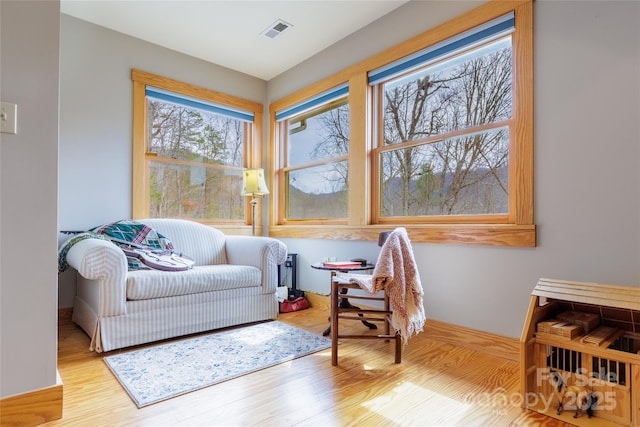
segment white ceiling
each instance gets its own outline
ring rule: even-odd
[[[244,73],[266,80],[271,79],[407,2],[406,0],[290,0],[284,1],[248,0],[61,0],[61,12],[77,18]],[[260,34],[279,19],[293,25],[273,39]]]

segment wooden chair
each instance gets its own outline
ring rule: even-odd
[[[359,285],[351,283],[344,275],[332,271],[331,290],[331,309],[330,324],[332,344],[331,353],[333,367],[338,365],[338,343],[340,339],[382,339],[386,341],[395,340],[395,363],[401,363],[402,338],[392,327],[390,321],[392,312],[387,294],[383,291],[375,295],[349,295],[347,299],[358,299],[367,302],[382,302],[383,309],[378,309],[371,307],[366,308],[354,307],[349,304],[341,304],[341,300],[347,298],[348,289],[361,289]],[[340,320],[348,320],[376,322],[385,322],[381,333],[357,334],[341,334],[339,328]],[[378,245],[382,246],[391,232],[382,232],[379,237]]]

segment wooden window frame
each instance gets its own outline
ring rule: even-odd
[[[149,161],[160,161],[152,154],[148,153],[147,140],[148,116],[145,90],[148,86],[207,101],[224,106],[254,113],[254,122],[250,125],[251,131],[247,134],[248,145],[244,158],[245,167],[260,167],[263,113],[263,105],[230,95],[135,69],[130,73],[133,83],[133,119],[132,170],[132,218],[137,219],[148,218],[150,214],[149,201]],[[245,205],[245,214],[242,223],[227,221],[203,220],[193,220],[201,223],[214,225],[228,233],[245,234],[251,234],[251,207],[248,201]],[[258,204],[256,218],[260,218],[260,204]],[[261,227],[257,225],[257,232],[262,232]]]
[[[536,227],[534,223],[533,176],[533,0],[500,1],[494,0],[477,8],[290,95],[272,103],[270,107],[270,128],[272,168],[275,172],[272,184],[277,196],[271,198],[269,235],[276,237],[364,240],[376,240],[379,232],[397,226],[405,226],[414,242],[469,244],[500,246],[536,247]],[[510,194],[508,215],[499,216],[474,217],[475,223],[450,217],[434,223],[422,223],[418,220],[408,219],[402,223],[374,223],[371,210],[374,187],[372,170],[374,163],[371,138],[372,120],[370,116],[371,92],[367,82],[367,72],[458,34],[511,11],[515,13],[515,30],[512,36],[512,54],[514,82],[513,91],[514,104],[513,108],[509,171]],[[282,207],[283,178],[278,160],[281,155],[276,131],[275,112],[300,102],[345,81],[349,82],[350,125],[349,176],[349,200],[347,225],[333,224],[329,226],[301,221],[295,224],[284,224],[279,221]]]
[[[347,224],[346,218],[301,219],[291,219],[286,216],[288,191],[288,181],[286,177],[288,173],[306,169],[311,167],[322,166],[335,163],[347,161],[349,160],[347,155],[343,155],[294,165],[290,165],[286,159],[290,142],[289,135],[284,132],[289,119],[285,119],[277,122],[280,146],[283,147],[282,152],[283,157],[279,158],[279,175],[282,185],[278,200],[281,204],[282,208],[277,210],[277,223],[285,225],[298,224],[315,224],[319,225],[336,224]],[[318,108],[314,108],[310,113],[319,114],[318,112],[324,109],[329,110],[344,102],[346,98],[340,98],[322,105]],[[291,118],[299,119],[299,115]],[[348,96],[346,100],[348,105]]]

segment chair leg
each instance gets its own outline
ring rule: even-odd
[[[341,288],[337,281],[332,280],[331,284],[330,303],[330,324],[326,333],[330,331],[331,339],[331,361],[333,366],[338,366],[339,316],[341,308],[350,308],[341,306],[341,295],[345,295],[341,291],[346,289]],[[391,324],[389,314],[390,303],[388,297],[385,292],[384,302],[385,322],[385,336],[375,337],[363,335],[349,335],[345,338],[383,338],[387,343],[390,339],[395,339],[395,364],[401,363],[402,343],[402,337],[397,334],[392,338],[390,332],[394,330]]]
[[[384,295],[384,310],[387,312],[391,311],[390,310],[390,302],[388,294],[387,294],[385,290]],[[391,331],[390,324],[391,324],[389,315],[386,315],[385,328],[385,333],[386,335],[390,335],[390,329]]]
[[[394,339],[395,343],[395,363],[397,364],[401,363],[401,358],[402,346],[401,337],[397,332]],[[385,291],[384,302],[384,307],[385,311],[390,311],[390,301],[387,293]],[[388,315],[385,322],[385,330],[387,335],[389,335],[391,330],[391,325],[390,318]]]
[[[331,286],[331,307],[330,311],[331,315],[330,321],[331,339],[332,340],[331,347],[331,358],[333,366],[337,366],[338,358],[338,313],[339,297],[338,284],[336,281],[332,281]]]

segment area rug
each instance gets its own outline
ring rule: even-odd
[[[120,354],[104,357],[104,361],[139,408],[263,369],[331,347],[330,339],[275,321],[258,324]]]

